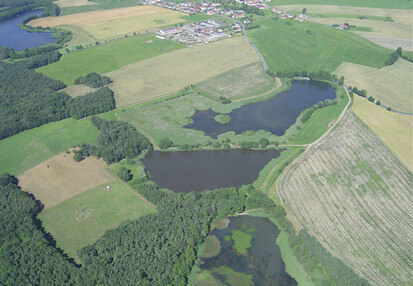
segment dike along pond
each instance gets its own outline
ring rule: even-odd
[[[279,136],[283,135],[288,128],[295,123],[301,112],[320,102],[328,99],[332,100],[336,98],[335,89],[327,83],[315,81],[300,81],[296,80],[291,82],[291,88],[287,91],[278,94],[273,98],[263,102],[253,103],[244,106],[234,110],[228,114],[231,119],[229,123],[223,124],[217,122],[213,119],[218,114],[210,109],[205,111],[196,111],[192,117],[193,123],[184,126],[185,128],[203,131],[206,135],[216,139],[221,134],[230,131],[234,131],[237,135],[248,130],[265,130]]]
[[[17,51],[28,49],[44,45],[44,44],[51,43],[55,42],[56,39],[53,38],[51,33],[37,32],[30,32],[23,30],[19,28],[19,24],[26,18],[30,16],[36,15],[38,16],[42,14],[42,10],[32,10],[24,13],[18,16],[13,17],[0,22],[0,46],[11,48]]]
[[[169,152],[153,151],[148,154],[141,160],[151,177],[151,180],[163,188],[167,188],[176,192],[202,191],[208,189],[212,190],[217,188],[234,187],[252,183],[257,178],[259,173],[270,160],[279,156],[284,149],[254,150],[231,149],[225,150],[181,151]]]
[[[236,275],[243,280],[239,285],[297,285],[297,281],[286,272],[279,247],[276,243],[276,239],[280,232],[276,226],[268,218],[262,217],[251,217],[247,215],[229,218],[229,223],[227,227],[222,229],[215,228],[209,235],[215,237],[219,242],[219,253],[212,257],[202,258],[198,266],[202,269],[207,270],[218,280],[227,286],[228,277]]]

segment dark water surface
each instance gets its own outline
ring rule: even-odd
[[[236,187],[246,184],[250,184],[257,178],[260,171],[271,159],[278,157],[283,149],[277,150],[267,150],[263,151],[235,149],[231,150],[203,151],[190,151],[168,152],[154,151],[148,154],[142,161],[151,176],[151,180],[158,184],[161,187],[170,189],[176,192],[202,191],[206,189],[212,189],[235,186]]]
[[[22,50],[37,47],[48,43],[52,43],[57,39],[53,39],[51,33],[30,32],[23,30],[19,29],[19,24],[26,18],[33,15],[41,15],[43,10],[34,10],[26,12],[19,16],[13,17],[0,22],[0,46],[2,46],[16,50]]]
[[[235,271],[244,273],[252,276],[254,285],[297,285],[297,282],[285,271],[285,267],[279,247],[276,243],[276,239],[280,232],[276,226],[267,218],[245,216],[231,217],[228,227],[224,229],[214,229],[210,234],[218,238],[221,244],[221,252],[215,257],[202,259],[200,267],[208,270],[222,266],[229,267]],[[232,230],[240,230],[252,236],[251,247],[247,249],[247,255],[238,254],[233,247],[233,240],[227,241],[223,238],[226,236],[231,236]],[[225,283],[219,275],[215,277]]]
[[[276,97],[263,102],[249,104],[234,110],[229,114],[231,121],[227,124],[220,124],[213,119],[218,114],[211,110],[203,111],[198,111],[192,116],[193,122],[183,127],[203,131],[205,134],[214,138],[221,134],[230,131],[234,131],[237,135],[248,130],[265,130],[279,136],[283,135],[288,128],[295,123],[300,113],[321,101],[328,99],[332,100],[336,98],[335,89],[327,83],[315,81],[292,81],[291,88],[287,91],[278,94]]]

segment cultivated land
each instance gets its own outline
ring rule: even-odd
[[[402,59],[399,59],[395,64],[379,69],[372,69],[349,63],[344,63],[334,72],[339,76],[345,76],[345,83],[351,86],[356,86],[359,90],[363,89],[367,90],[367,96],[373,96],[376,100],[380,100],[383,105],[391,107],[396,110],[409,113],[413,113],[413,104],[412,99],[413,89],[412,85],[413,73],[413,64]]]
[[[259,95],[263,93],[279,87],[281,82],[267,75],[264,70],[261,61],[241,67],[240,67],[230,71],[210,78],[200,83],[196,86],[200,91],[205,92],[210,95],[216,97],[222,96],[233,99]]]
[[[108,86],[114,91],[117,106],[125,106],[139,103],[172,94],[192,84],[195,84],[210,77],[259,60],[257,56],[244,37],[236,37],[207,44],[186,48],[153,58],[138,62],[125,66],[118,70],[105,74],[110,77],[114,82]]]
[[[390,49],[395,50],[399,47],[401,47],[405,51],[413,51],[413,41],[412,39],[400,38],[381,36],[375,36],[369,35],[366,33],[360,34],[362,37],[370,41],[379,45]]]
[[[413,252],[411,223],[413,216],[410,210],[413,203],[413,185],[412,174],[381,140],[349,110],[337,128],[321,142],[311,147],[307,152],[288,167],[277,183],[278,190],[290,216],[300,227],[306,228],[335,256],[339,257],[359,274],[375,285],[407,285],[411,280],[410,271],[413,266]]]
[[[93,2],[88,0],[59,0],[54,2],[56,4],[60,7],[63,8],[67,7],[82,6],[92,5],[96,5],[97,4]]]
[[[384,66],[390,52],[389,50],[374,44],[352,33],[351,33],[316,23],[291,21],[277,21],[273,19],[266,19],[259,22],[260,27],[248,31],[248,35],[260,51],[265,59],[271,72],[275,73],[278,71],[300,71],[304,70],[311,71],[325,70],[333,72],[343,61],[356,63],[379,68]]]
[[[75,79],[92,72],[96,72],[101,74],[116,70],[125,65],[160,55],[161,54],[176,50],[185,47],[181,44],[167,40],[161,40],[150,34],[146,34],[116,41],[69,53],[63,55],[59,61],[36,70],[52,78],[58,79],[69,85],[73,84]]]
[[[108,10],[101,10],[89,12],[73,14],[59,17],[48,17],[36,19],[29,22],[28,25],[32,26],[49,27],[54,27],[64,25],[80,27],[91,35],[100,40],[118,35],[134,32],[140,32],[149,30],[161,26],[175,24],[184,21],[181,17],[185,16],[186,14],[156,6],[145,5],[143,6],[128,7]]]
[[[137,192],[130,189],[117,180],[114,180],[106,184],[102,185],[70,199],[52,208],[44,211],[38,216],[47,232],[51,233],[57,242],[57,246],[61,248],[71,257],[77,258],[76,251],[96,241],[106,230],[116,228],[121,222],[138,218],[155,212],[155,208],[142,199]],[[106,188],[110,185],[110,189]]]
[[[360,118],[366,123],[371,130],[375,132],[386,145],[409,167],[412,172],[413,169],[413,148],[412,144],[413,132],[413,117],[409,115],[406,115],[390,112],[372,103],[355,95],[352,109],[357,115]]]
[[[401,9],[403,6],[396,5],[382,9],[384,7],[379,7],[374,5],[370,5],[363,7],[358,6],[360,5],[350,5],[346,6],[334,5],[311,5],[307,4],[304,6],[303,4],[297,5],[286,5],[276,6],[285,11],[302,11],[303,8],[306,8],[309,13],[330,14],[345,14],[373,16],[390,17],[394,20],[399,22],[412,23],[411,10],[413,7],[411,1],[399,0],[400,2],[404,2],[409,9],[405,10]],[[391,1],[383,0],[382,2],[388,3],[389,5],[393,5],[395,1]],[[331,3],[333,1],[328,0],[324,0]],[[371,0],[371,1],[376,3],[379,1]],[[361,2],[356,0],[355,0],[351,2]],[[343,1],[349,4],[349,1]],[[277,4],[281,4],[278,0]],[[336,0],[335,3],[339,4]]]
[[[114,180],[114,177],[107,171],[105,162],[101,159],[97,159],[94,157],[89,157],[79,162],[73,161],[73,153],[69,154],[61,153],[24,172],[18,176],[20,186],[25,190],[29,191],[39,200],[44,204],[45,210],[61,203],[86,191]]]
[[[98,135],[98,131],[91,123],[89,119],[77,120],[71,118],[60,121],[49,123],[44,125],[18,134],[0,141],[0,173],[7,172],[14,175],[17,175],[52,157],[57,154],[80,143],[85,142],[92,144],[96,144]]]

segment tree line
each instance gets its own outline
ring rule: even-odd
[[[108,88],[104,87],[92,93],[80,97],[72,98],[60,90],[66,86],[61,82],[34,71],[34,69],[52,62],[58,61],[61,55],[57,52],[50,52],[22,61],[17,62],[13,64],[7,64],[0,69],[0,139],[6,138],[22,131],[34,128],[50,122],[61,120],[69,117],[73,117],[77,119],[96,114],[106,112],[115,108],[115,103],[112,91]]]

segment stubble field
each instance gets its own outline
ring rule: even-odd
[[[311,148],[288,167],[277,183],[278,190],[290,216],[300,227],[306,228],[335,256],[339,257],[359,274],[375,285],[407,285],[411,280],[410,272],[413,266],[413,247],[411,238],[413,234],[411,224],[413,217],[411,210],[413,203],[413,181],[411,172],[371,130],[360,121],[352,112],[348,111],[337,128],[321,142]]]

